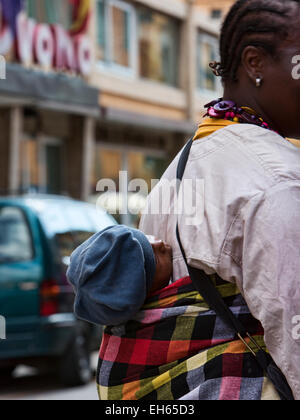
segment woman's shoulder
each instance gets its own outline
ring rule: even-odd
[[[253,170],[257,173],[255,174],[268,180],[267,184],[284,180],[300,180],[300,148],[296,147],[293,143],[275,132],[255,125],[247,124],[235,124],[221,129],[204,139],[197,140],[192,150],[191,157],[191,161],[205,159],[216,161],[225,174],[229,171],[231,174],[249,171],[250,174]]]

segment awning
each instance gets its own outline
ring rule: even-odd
[[[101,107],[101,120],[127,126],[133,126],[146,128],[152,130],[156,130],[168,132],[173,132],[182,133],[186,135],[190,135],[196,131],[197,125],[193,122],[185,120],[174,120],[145,115],[145,114],[134,113],[129,111],[121,110],[108,107]]]
[[[66,75],[67,74],[51,72],[47,73],[39,70],[31,69],[27,69],[20,65],[16,64],[8,63],[6,71],[6,80],[0,80],[0,105],[17,105],[32,106],[64,112],[99,117],[99,90],[88,85],[84,80],[79,77]]]

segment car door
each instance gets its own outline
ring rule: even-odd
[[[17,333],[25,333],[35,328],[39,315],[39,290],[43,275],[43,268],[40,243],[39,232],[30,211],[23,207],[11,204],[0,204],[0,315],[6,319],[8,340],[10,334]]]

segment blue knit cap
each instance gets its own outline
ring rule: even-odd
[[[126,322],[131,319],[141,308],[152,285],[154,279],[156,268],[155,256],[150,242],[142,232],[122,225],[107,228],[103,231],[94,235],[86,242],[73,252],[71,262],[67,275],[70,282],[73,286],[76,294],[75,303],[75,313],[79,318],[98,325],[118,325]]]

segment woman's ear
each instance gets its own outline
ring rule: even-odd
[[[265,59],[266,57],[264,52],[260,48],[252,46],[247,46],[243,51],[241,59],[241,63],[245,70],[249,78],[258,88],[264,77],[265,63]],[[257,81],[260,80],[260,83]]]

